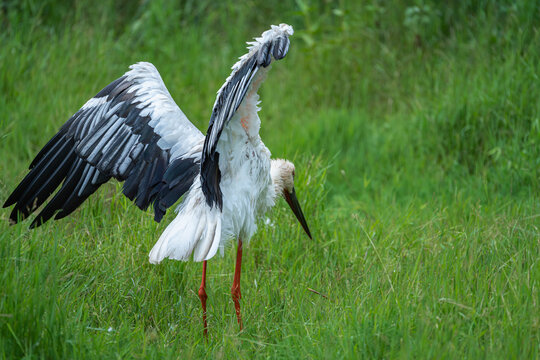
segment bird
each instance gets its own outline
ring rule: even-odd
[[[247,51],[232,67],[232,72],[218,92],[211,114],[206,136],[191,123],[172,98],[155,66],[147,62],[136,63],[122,76],[109,84],[83,105],[42,148],[31,163],[27,174],[4,203],[3,207],[14,206],[9,219],[12,224],[22,221],[39,208],[55,193],[30,224],[30,228],[38,227],[53,217],[59,219],[68,216],[102,185],[112,178],[124,182],[122,192],[143,211],[153,205],[155,221],[160,222],[167,210],[182,198],[175,218],[167,226],[149,253],[149,263],[157,264],[167,258],[175,260],[203,262],[202,278],[198,293],[202,307],[203,332],[207,336],[206,287],[207,262],[220,250],[222,256],[227,245],[237,240],[236,263],[231,293],[240,330],[244,327],[240,309],[240,280],[243,246],[247,245],[257,230],[257,221],[283,196],[308,237],[312,237],[297,197],[294,185],[295,169],[293,162],[282,159],[271,159],[271,154],[259,135],[260,126],[258,89],[264,81],[272,63],[285,57],[288,52],[293,28],[288,24],[273,25],[248,44]]]

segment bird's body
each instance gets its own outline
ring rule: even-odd
[[[72,116],[38,154],[30,166],[30,171],[5,202],[4,207],[15,205],[10,217],[12,224],[22,220],[42,205],[56,189],[60,187],[32,223],[31,227],[39,226],[54,216],[58,219],[69,215],[90,195],[111,178],[124,181],[123,193],[142,210],[153,204],[156,221],[160,221],[167,209],[183,196],[176,218],[168,225],[148,256],[151,263],[158,263],[165,259],[204,261],[203,279],[199,293],[205,314],[206,304],[205,281],[207,260],[211,258],[231,240],[238,239],[237,263],[232,292],[240,325],[240,268],[243,244],[249,241],[257,229],[257,219],[273,206],[277,197],[284,196],[306,232],[311,236],[294,192],[294,166],[286,160],[271,160],[270,153],[259,136],[260,123],[257,92],[269,69],[272,61],[281,59],[287,54],[292,27],[282,24],[266,31],[248,47],[249,51],[233,66],[231,74],[218,92],[206,137],[192,124],[172,99],[157,70],[152,64],[143,62],[132,65],[123,76],[109,84]]]
[[[260,121],[258,115],[258,98],[257,91],[261,81],[254,81],[244,100],[227,127],[223,129],[217,148],[219,154],[220,186],[223,202],[222,210],[204,205],[206,200],[201,185],[201,175],[197,176],[184,201],[179,208],[178,215],[168,227],[150,253],[150,262],[157,263],[166,257],[178,260],[187,260],[192,253],[194,261],[202,261],[213,257],[218,249],[223,250],[228,241],[240,237],[247,244],[257,229],[257,219],[274,205],[276,195],[270,174],[271,166],[270,152],[259,137]],[[261,72],[255,76],[264,77],[265,73]]]

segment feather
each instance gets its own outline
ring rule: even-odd
[[[119,78],[112,82],[95,95],[94,99],[95,98],[98,98],[107,96],[121,83],[125,81],[126,76],[123,76]]]
[[[55,195],[48,203],[45,207],[33,221],[30,226],[30,228],[38,227],[44,223],[52,217],[56,211],[62,209],[64,203],[69,196],[74,193],[74,190],[77,184],[77,179],[82,173],[84,169],[83,162],[81,158],[75,162],[70,171],[70,175],[66,179],[64,183],[61,188]]]
[[[170,164],[170,148],[175,147],[178,157],[188,152],[196,153],[204,136],[186,117],[172,99],[155,67],[148,63],[139,63],[131,66],[128,72],[105,87],[83,105],[60,129],[36,156],[30,165],[30,171],[8,198],[3,207],[15,205],[10,219],[14,222],[26,217],[47,199],[64,180],[64,183],[31,225],[36,226],[49,219],[58,211],[55,218],[63,217],[75,209],[102,184],[112,177],[124,182],[124,193],[144,209],[161,194],[162,178]],[[164,203],[155,205],[157,218],[162,217],[165,210]],[[174,203],[173,197],[183,195],[181,191],[167,192],[169,203]],[[191,163],[194,168],[185,169],[191,175],[185,179],[193,179],[192,172],[198,172],[198,164]]]
[[[53,149],[57,148],[62,145],[63,141],[61,140],[65,140],[65,138],[64,133],[60,131],[51,138],[47,143],[39,152],[35,157],[31,163],[29,167],[29,169],[33,169],[43,158],[45,155],[52,151],[53,153],[55,152]]]
[[[58,186],[66,176],[66,169],[75,157],[75,153],[70,152],[65,156],[60,156],[60,153],[56,158],[61,158],[61,160],[56,167],[56,162],[52,162],[50,167],[46,168],[45,171],[37,175],[36,179],[18,202],[11,213],[10,218],[13,222],[17,222],[19,215],[21,219],[26,218],[29,214],[41,205],[46,199]]]

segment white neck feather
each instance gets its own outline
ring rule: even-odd
[[[275,192],[274,197],[281,196],[284,190],[292,191],[294,184],[294,165],[290,162],[286,160],[280,159],[272,159],[271,164],[271,177],[273,186]]]

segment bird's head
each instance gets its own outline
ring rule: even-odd
[[[296,195],[294,185],[295,167],[290,161],[281,159],[273,159],[271,163],[271,176],[275,189],[277,195],[281,194],[287,202],[302,226],[309,238],[312,238],[311,234]]]

